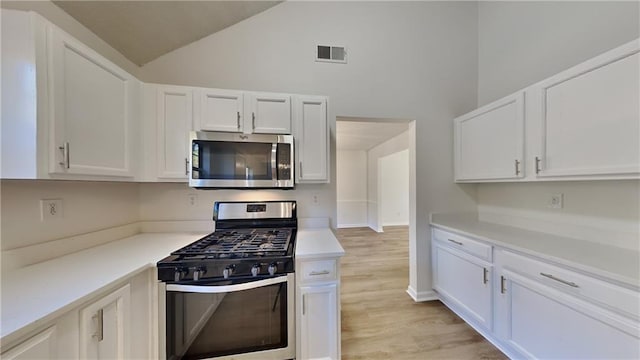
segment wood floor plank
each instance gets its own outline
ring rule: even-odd
[[[371,360],[386,359],[507,359],[507,357],[447,308],[438,301],[415,303],[406,292],[409,276],[408,227],[384,227],[384,233],[377,233],[368,228],[338,229],[337,237],[347,254],[341,259],[341,289],[342,359],[348,360],[365,359]]]

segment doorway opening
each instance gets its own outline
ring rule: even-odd
[[[415,205],[415,181],[415,123],[409,120],[395,119],[336,117],[337,200],[337,228],[368,227],[377,232],[384,232],[384,226],[412,226],[411,215],[411,204]]]

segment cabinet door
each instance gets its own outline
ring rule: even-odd
[[[296,183],[320,183],[329,181],[328,164],[328,134],[327,111],[327,100],[323,97],[304,97],[303,96],[295,98],[295,143],[297,156],[296,169]]]
[[[237,91],[217,89],[200,89],[198,92],[198,105],[195,116],[195,129],[199,131],[201,130],[206,131],[241,132],[244,130],[243,121],[243,92]]]
[[[189,142],[188,137],[192,127],[193,106],[192,95],[192,91],[190,88],[167,86],[160,86],[157,91],[157,154],[158,158],[157,167],[157,177],[163,179],[182,179],[187,180],[189,160],[188,156],[189,152]]]
[[[247,108],[245,112],[247,120],[250,120],[250,125],[245,124],[245,132],[272,134],[291,134],[291,103],[289,95],[285,95],[265,93],[248,93],[244,95]]]
[[[22,360],[45,359],[56,359],[56,327],[54,326],[30,338],[8,351],[2,354],[2,359],[11,360]]]
[[[491,279],[491,266],[457,250],[442,246],[436,243],[433,248],[434,288],[447,304],[462,312],[461,316],[465,317],[490,331],[492,327],[492,302]]]
[[[129,358],[129,340],[130,296],[130,287],[128,284],[81,310],[80,317],[80,358],[85,359],[124,359]]]
[[[48,39],[50,60],[49,76],[52,108],[50,114],[51,126],[49,166],[50,173],[61,174],[99,175],[133,177],[131,160],[132,154],[135,115],[137,98],[140,84],[136,79],[86,46],[59,29],[51,26],[48,33]]]
[[[542,284],[504,269],[500,274],[501,286],[496,286],[496,332],[501,341],[518,353],[517,357],[547,359],[551,358],[562,359],[640,359],[640,344],[638,324],[617,316],[591,304],[578,300]]]
[[[339,315],[337,303],[338,296],[336,283],[324,285],[299,287],[302,305],[301,316],[301,328],[299,332],[300,338],[298,343],[301,348],[299,352],[301,359],[338,359],[338,347],[339,331],[337,318]]]
[[[517,93],[478,109],[454,120],[455,144],[455,162],[456,180],[493,180],[522,178],[524,174],[522,163],[523,159],[524,139],[524,93]]]
[[[538,177],[594,176],[637,178],[640,173],[640,94],[640,65],[639,42],[635,41],[559,74],[534,86],[532,93],[540,107],[537,116],[537,124],[540,134],[540,148],[535,152],[536,170]]]

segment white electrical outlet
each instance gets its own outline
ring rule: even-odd
[[[197,194],[188,194],[187,201],[188,199],[188,205],[191,206],[196,206],[197,202]]]
[[[41,213],[41,221],[43,222],[60,219],[63,217],[63,204],[62,199],[43,199],[40,201]]]
[[[563,207],[563,194],[559,193],[561,194],[551,194],[549,201],[548,207],[551,208],[558,209],[562,209]]]
[[[312,198],[313,204],[318,204],[319,201],[318,194],[313,194]]]

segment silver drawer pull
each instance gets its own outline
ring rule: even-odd
[[[568,281],[558,278],[553,275],[545,273],[540,272],[540,275],[559,282],[564,284],[575,288],[579,288],[579,287],[576,283]]]
[[[308,274],[311,276],[327,275],[331,273],[329,272],[331,271],[325,270],[321,271],[312,271]]]
[[[98,343],[104,340],[104,326],[103,322],[104,318],[103,309],[99,309],[92,317],[92,319],[96,321],[96,331],[92,336],[92,337],[97,339]]]
[[[448,241],[456,244],[460,246],[461,246],[465,245],[461,242],[450,239],[448,239]]]

